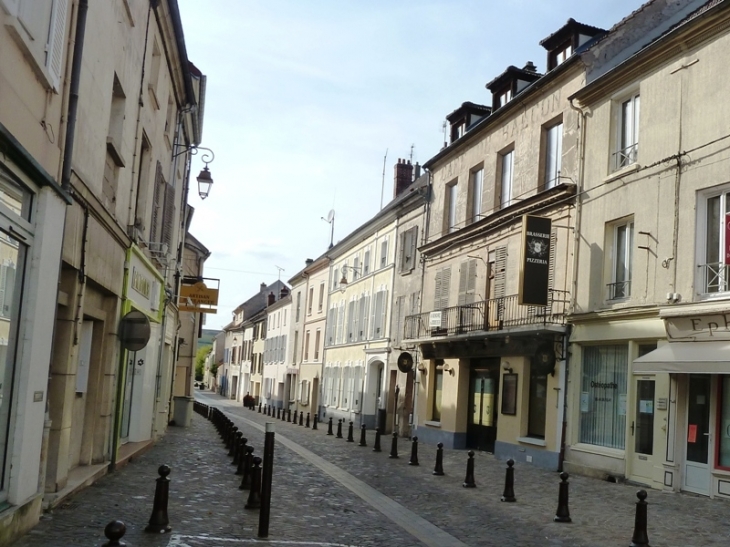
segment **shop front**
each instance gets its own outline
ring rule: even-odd
[[[668,341],[652,351],[634,361],[634,374],[663,376],[667,378],[667,398],[656,399],[658,409],[667,407],[668,412],[663,425],[667,431],[662,481],[663,488],[674,491],[686,491],[711,497],[730,497],[730,312],[712,312],[687,308],[677,315],[677,310],[671,310],[672,315],[663,315]]]

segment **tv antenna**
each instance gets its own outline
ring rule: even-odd
[[[447,138],[448,134],[447,129],[447,120],[444,120],[442,125],[442,129],[444,137],[444,149],[447,145]]]
[[[334,209],[331,209],[328,214],[326,218],[325,217],[321,217],[321,219],[325,221],[331,225],[331,238],[329,248],[331,249],[333,246],[334,229],[335,211]]]
[[[280,282],[281,278],[281,272],[284,271],[285,271],[285,269],[276,265],[275,266],[275,267],[278,271],[278,279]]]
[[[410,155],[409,159],[411,163],[412,164],[413,164],[414,152],[415,144],[412,144],[410,148]]]
[[[382,211],[383,205],[384,191],[385,175],[386,165],[388,150],[387,148],[384,156],[383,167],[382,175],[381,192],[381,197],[380,208]]]

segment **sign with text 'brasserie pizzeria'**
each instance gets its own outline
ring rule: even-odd
[[[520,273],[518,297],[519,304],[527,305],[544,306],[548,305],[549,283],[551,234],[552,226],[551,219],[543,217],[528,215],[523,215],[522,244],[522,257]]]

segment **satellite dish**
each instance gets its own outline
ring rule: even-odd
[[[335,216],[335,212],[334,209],[331,209],[328,214],[327,217],[327,222],[332,222]]]

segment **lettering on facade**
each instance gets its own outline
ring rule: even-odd
[[[149,298],[151,285],[150,280],[139,272],[136,267],[132,267],[132,271],[131,288],[146,298]]]
[[[606,390],[611,389],[618,390],[618,384],[614,382],[601,382],[591,381],[590,388],[601,389]],[[609,403],[613,401],[613,393],[604,391],[602,396],[597,395],[592,399],[596,402],[604,402]]]
[[[730,313],[724,314],[667,318],[665,323],[668,336],[671,339],[716,340],[730,340]]]

